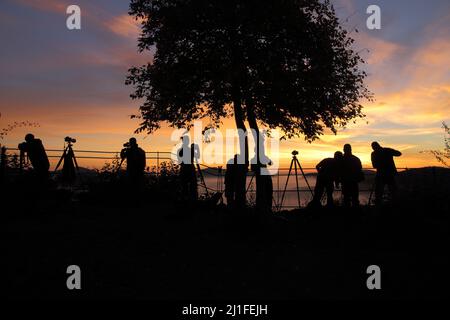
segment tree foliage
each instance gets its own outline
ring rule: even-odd
[[[434,155],[434,156],[441,164],[445,166],[450,167],[450,129],[446,123],[444,122],[442,126],[445,132],[444,143],[444,149],[442,150],[430,150],[429,152]]]
[[[18,128],[27,127],[37,127],[41,126],[39,124],[35,122],[25,121],[15,121],[12,123],[8,123],[5,127],[1,128],[0,129],[0,141],[5,139],[11,132]],[[1,117],[1,112],[0,114],[0,119]]]
[[[130,14],[142,21],[142,33],[138,42],[139,51],[151,51],[155,55],[147,65],[130,68],[126,83],[134,87],[132,99],[143,99],[140,111],[141,124],[138,130],[150,133],[159,128],[163,121],[175,127],[189,127],[193,120],[208,117],[219,127],[221,118],[234,115],[237,127],[245,129],[244,121],[248,120],[251,127],[257,127],[256,123],[281,130],[287,138],[303,135],[309,140],[315,139],[329,127],[333,132],[353,119],[363,116],[360,100],[366,98],[371,99],[371,94],[363,83],[367,73],[359,69],[364,60],[352,48],[354,41],[340,24],[333,7],[328,1],[309,0],[131,0]]]

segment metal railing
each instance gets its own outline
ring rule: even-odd
[[[289,168],[283,168],[279,168],[277,173],[272,175],[273,191],[273,202],[274,208],[298,208],[297,196],[290,194],[299,192],[302,196],[304,206],[311,198],[311,191],[307,187],[300,171],[298,172],[300,188],[296,189],[295,178],[293,171],[291,174],[290,180],[294,186],[290,185],[284,190],[286,180],[289,174]],[[221,166],[214,167],[203,164],[200,164],[203,176],[205,177],[206,186],[199,184],[199,188],[205,191],[207,189],[211,192],[223,192],[224,186],[224,179],[226,170]],[[80,150],[74,150],[77,159],[97,160],[112,161],[119,158],[120,151]],[[160,167],[163,162],[172,162],[174,154],[167,151],[151,151],[146,153],[146,159],[155,161],[154,165],[149,167],[156,169],[151,172],[147,171],[146,174],[154,174],[158,175]],[[251,203],[256,192],[255,180],[253,172],[249,171],[247,178],[247,198]],[[3,148],[2,156],[3,160],[1,165],[4,166],[5,160],[15,156],[19,152],[19,148]],[[47,149],[49,159],[59,159],[64,151],[61,149]],[[362,184],[366,186],[360,189],[363,200],[368,199],[368,195],[373,192],[373,185],[367,186],[367,182]],[[307,179],[315,181],[316,167],[303,167]],[[375,174],[374,168],[369,167],[364,167],[363,169],[371,181],[370,176]],[[338,198],[342,196],[340,189],[336,189],[335,193]],[[284,203],[280,203],[283,192],[287,195]],[[400,170],[408,170],[408,168],[397,168]],[[312,189],[315,183],[310,184]],[[292,204],[295,199],[296,205]],[[54,154],[59,152],[59,155]]]

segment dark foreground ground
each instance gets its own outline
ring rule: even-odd
[[[71,204],[38,210],[30,214],[31,210],[19,205],[4,213],[1,233],[5,236],[2,263],[6,268],[2,291],[8,298],[121,298],[202,300],[275,299],[375,299],[448,298],[449,246],[448,212],[430,212],[420,209],[386,209],[379,211],[369,207],[353,214],[340,210],[299,211],[268,216],[226,212],[222,209],[189,209],[184,206],[126,208]],[[82,290],[70,292],[66,286],[66,268],[73,264],[80,266],[82,274]],[[366,286],[368,265],[378,265],[381,269],[381,290],[369,291]]]

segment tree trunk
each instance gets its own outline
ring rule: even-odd
[[[264,197],[266,196],[265,187],[265,179],[261,175],[261,171],[260,150],[260,134],[259,129],[254,112],[252,103],[246,103],[247,111],[247,117],[249,124],[250,128],[251,128],[255,143],[255,151],[256,163],[252,163],[251,166],[252,170],[254,171],[256,183],[256,208],[259,210],[265,210],[264,205],[265,202]]]
[[[253,130],[252,133],[254,136],[255,146],[255,150],[257,162],[258,166],[260,163],[260,156],[259,158],[260,152],[260,135],[259,128],[257,123],[255,114],[254,113],[253,106],[250,102],[246,105],[247,109],[247,117],[249,124],[250,128]]]
[[[235,120],[237,129],[241,129],[245,136],[239,136],[240,154],[240,162],[236,164],[235,191],[235,205],[237,209],[241,209],[245,208],[246,202],[246,182],[248,162],[248,149],[247,130],[244,122],[244,118],[243,114],[241,97],[238,87],[234,90],[234,100],[233,98],[234,112]]]
[[[4,182],[6,175],[7,158],[6,153],[6,147],[1,147],[0,164],[0,184]]]

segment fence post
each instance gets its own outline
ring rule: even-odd
[[[157,151],[157,174],[159,177],[160,169],[159,154],[159,151]]]
[[[2,146],[4,147],[1,147],[0,164],[0,182],[3,182],[5,178],[6,172],[7,159],[6,154],[6,147]]]

